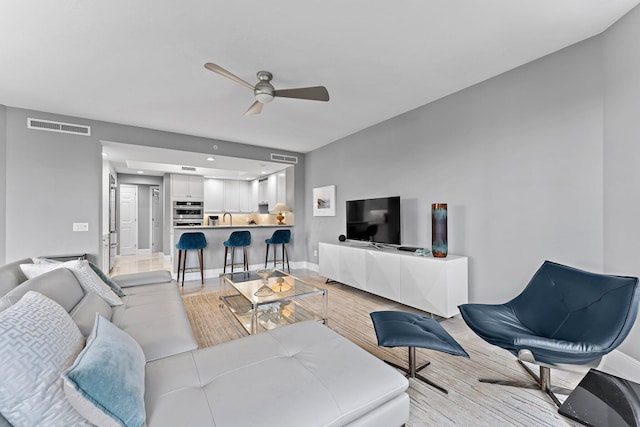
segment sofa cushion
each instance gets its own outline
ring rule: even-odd
[[[143,272],[119,275],[110,278],[121,287],[124,288],[159,283],[167,283],[173,280],[169,271],[161,270],[156,271]]]
[[[139,427],[145,422],[144,393],[144,380],[145,358],[141,348],[134,339],[100,315],[96,315],[94,327],[85,347],[68,370],[64,372],[64,392],[72,406],[89,421],[99,426],[115,426]]]
[[[23,296],[19,302],[0,313],[0,403],[0,411],[7,420],[14,425],[88,425],[66,400],[62,388],[61,373],[71,365],[84,344],[84,338],[64,308],[52,300],[37,292],[30,291]]]
[[[56,269],[35,277],[24,282],[15,288],[0,299],[0,311],[16,303],[29,291],[36,291],[59,303],[68,313],[84,296],[84,291],[76,278],[72,272],[66,269]]]
[[[196,349],[197,345],[179,290],[175,281],[160,283],[124,288],[126,295],[122,298],[123,306],[113,307],[112,322],[132,336],[141,346],[145,354],[147,361],[153,360]]]
[[[354,422],[391,402],[400,419],[396,426],[406,422],[409,414],[409,402],[404,392],[408,386],[408,380],[386,364],[320,323],[309,321],[279,328],[218,345],[146,363],[146,393],[147,427],[159,427],[181,425],[216,426],[232,425],[245,426],[289,425],[294,426],[341,426]]]
[[[87,293],[81,301],[74,307],[70,313],[71,317],[79,328],[81,332],[85,337],[89,336],[93,329],[95,321],[96,312],[108,320],[110,320],[112,316],[112,308],[100,297],[93,293]]]

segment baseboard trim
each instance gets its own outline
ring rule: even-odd
[[[296,262],[290,262],[290,269],[308,269],[317,272],[318,270],[318,265],[306,262],[307,261],[300,261]],[[214,269],[204,269],[204,275],[205,279],[210,278],[216,278],[223,273],[223,268],[218,268]],[[194,270],[186,272],[185,281],[196,280],[200,280],[200,273],[196,266]],[[249,264],[249,270],[254,271],[261,268],[265,268],[263,264]],[[278,263],[277,268],[282,270],[282,265]],[[172,275],[174,279],[178,276],[175,272]],[[268,267],[273,267],[273,263],[269,262]],[[227,267],[227,272],[230,272],[230,267]],[[187,268],[193,268],[192,266]]]
[[[603,364],[598,369],[613,375],[629,380],[640,383],[640,361],[618,350],[614,350],[614,351],[605,356]]]

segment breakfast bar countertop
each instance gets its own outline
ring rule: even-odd
[[[207,225],[199,226],[175,226],[174,229],[216,229],[239,228],[275,228],[288,227],[292,227],[295,225],[287,224],[280,225],[274,224],[246,224],[242,225],[223,225],[211,226]]]

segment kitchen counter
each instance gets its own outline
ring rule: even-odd
[[[247,224],[243,225],[226,225],[222,224],[224,225],[210,226],[175,226],[174,229],[204,229],[237,228],[281,228],[292,227],[295,225],[285,224],[281,225],[273,224],[257,224],[251,225]]]
[[[208,243],[203,252],[203,261],[205,273],[205,277],[215,277],[223,272],[225,248],[223,242],[227,240],[232,232],[245,230],[251,232],[251,244],[248,248],[248,259],[251,271],[264,266],[266,250],[265,239],[270,238],[276,229],[288,229],[293,231],[294,225],[261,224],[253,225],[223,225],[214,226],[176,226],[171,229],[173,273],[177,273],[177,250],[175,246],[182,234],[192,232],[203,232]],[[187,273],[187,280],[199,279],[199,272],[197,251],[188,251],[187,264],[187,269],[194,268],[197,273]],[[295,253],[295,240],[293,236],[287,248],[291,263],[294,261],[293,257]],[[235,263],[242,263],[242,248],[235,248]],[[273,258],[273,249],[270,249],[269,260]],[[282,257],[280,249],[278,257]],[[231,272],[229,266],[226,272]],[[271,260],[269,266],[273,265]]]

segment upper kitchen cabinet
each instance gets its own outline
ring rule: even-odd
[[[189,175],[171,174],[171,196],[173,200],[181,200],[204,201],[204,178],[201,176]]]
[[[205,212],[220,212],[227,211],[233,213],[248,213],[257,211],[251,203],[252,195],[250,189],[251,183],[244,181],[215,179],[209,178],[205,180],[205,193],[204,198]]]
[[[204,183],[204,204],[205,212],[220,212],[224,211],[224,181],[219,179],[213,179],[207,178]]]

